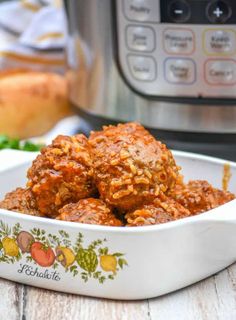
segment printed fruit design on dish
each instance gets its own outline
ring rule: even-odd
[[[98,265],[98,259],[96,253],[93,249],[86,249],[80,248],[77,253],[76,258],[76,260],[79,266],[90,274],[94,272],[95,272],[96,269]]]
[[[112,280],[119,270],[120,269],[118,268],[123,269],[123,267],[128,265],[127,261],[123,258],[124,254],[119,252],[113,253],[114,254],[109,253],[109,251],[108,247],[104,247],[106,248],[101,248],[99,249],[100,265],[101,269],[106,272],[111,272],[114,274],[107,277]]]
[[[31,252],[31,257],[33,258],[36,263],[43,267],[49,267],[53,265],[56,257],[52,249],[49,247],[39,242],[34,242],[31,247],[30,254]]]
[[[35,242],[34,238],[30,233],[25,231],[22,231],[18,234],[17,239],[17,243],[23,254],[24,253],[29,253],[31,248],[31,245]]]
[[[35,227],[28,231],[23,230],[21,224],[17,223],[11,227],[0,219],[0,263],[14,264],[24,258],[26,264],[34,263],[45,268],[51,267],[55,269],[63,267],[65,271],[69,273],[74,277],[79,275],[82,280],[86,282],[90,279],[97,281],[101,284],[108,280],[114,280],[118,273],[123,267],[128,265],[126,260],[123,258],[124,254],[119,252],[111,253],[108,247],[103,247],[107,239],[97,239],[85,245],[84,235],[79,232],[74,242],[71,241],[70,236],[65,230],[60,230],[55,234],[48,233],[43,229]]]
[[[117,268],[117,260],[115,256],[111,255],[104,255],[100,256],[100,265],[102,269],[106,272],[113,272],[114,276],[116,274]]]
[[[17,257],[19,254],[19,248],[17,244],[16,240],[9,237],[6,237],[2,239],[2,246],[4,250],[4,254],[11,257]]]
[[[56,249],[56,260],[62,264],[65,268],[67,268],[73,264],[75,260],[75,256],[73,252],[70,248],[59,246]]]

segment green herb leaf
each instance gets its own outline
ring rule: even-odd
[[[36,144],[29,141],[26,141],[22,146],[20,149],[20,150],[33,152],[36,151],[40,151],[41,149],[44,145],[42,144]]]
[[[44,145],[42,144],[37,144],[30,141],[26,141],[23,143],[21,143],[19,139],[14,138],[12,139],[5,135],[0,135],[0,150],[3,149],[12,149],[26,151],[32,151],[30,152],[36,151],[40,151],[41,149]]]

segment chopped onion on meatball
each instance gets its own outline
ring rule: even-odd
[[[92,150],[95,181],[102,199],[110,205],[122,210],[129,210],[153,199],[161,193],[165,192],[173,188],[178,177],[179,170],[171,153],[164,144],[157,140],[147,131],[140,125],[136,123],[128,123],[115,126],[104,127],[103,131],[91,133],[89,140]]]
[[[69,221],[90,224],[102,225],[113,226],[121,226],[122,222],[116,218],[108,206],[101,200],[92,198],[82,199],[76,203],[66,204],[63,208],[59,210],[60,215],[56,218],[59,220]]]
[[[66,204],[88,197],[94,194],[95,190],[92,174],[92,163],[90,153],[90,147],[85,136],[81,134],[72,137],[59,135],[52,143],[52,144],[44,148],[41,153],[33,162],[32,166],[28,171],[28,187],[30,187],[35,196],[39,210],[44,214],[50,217],[54,217],[58,214],[58,210]]]
[[[210,184],[206,181],[202,180],[191,180],[187,185],[182,184],[176,185],[175,189],[172,191],[171,196],[179,203],[191,212],[192,215],[199,214],[217,207],[234,199],[236,197],[231,193],[227,191],[223,191],[215,188]]]
[[[16,190],[11,192],[7,193],[4,199],[0,203],[0,208],[12,211],[20,212],[20,213],[32,215],[37,216],[42,216],[42,214],[38,211],[37,206],[34,195],[30,189],[17,188]]]
[[[163,195],[159,198],[156,198],[152,203],[144,205],[138,208],[134,211],[126,214],[125,218],[127,219],[127,226],[142,226],[159,224],[164,223],[186,217],[191,215],[190,214],[189,210],[185,209],[182,205],[178,203],[173,199],[172,199]]]

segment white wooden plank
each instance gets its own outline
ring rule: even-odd
[[[68,320],[72,319],[87,320],[133,320],[131,319],[140,320],[150,320],[148,312],[148,305],[147,301],[137,302],[120,302],[108,300],[91,298],[65,294],[39,289],[27,287],[27,298],[24,311],[25,320],[47,319],[48,320]]]
[[[103,319],[106,320],[150,320],[149,314],[148,305],[147,301],[132,302],[124,301],[113,301],[98,299],[90,299],[85,297],[80,299],[80,310],[79,319],[86,320],[92,320],[90,319],[99,320]]]
[[[23,298],[24,286],[6,280],[0,279],[0,319],[15,320],[17,320],[22,319],[23,303]]]
[[[229,268],[224,271],[219,273],[215,278],[215,285],[218,297],[218,312],[219,320],[229,320],[236,319],[236,263]]]
[[[236,319],[236,285],[235,281],[236,277],[236,267],[235,265],[230,268],[206,280],[194,285],[176,292],[150,301],[150,309],[151,319],[160,320],[174,320],[178,319],[185,320],[210,320],[214,319],[221,320],[231,320]]]
[[[29,287],[24,290],[24,286],[5,280],[0,280],[0,306],[1,318],[4,314],[4,319],[11,320],[34,320],[38,319],[57,320],[72,320],[76,319],[83,320],[179,320],[177,319],[186,320],[231,320],[236,319],[236,264],[226,270],[204,281],[174,293],[148,301],[129,302],[125,301],[115,301],[70,295]]]

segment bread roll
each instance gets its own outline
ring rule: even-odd
[[[0,134],[5,134],[9,136],[22,139],[41,135],[45,133],[49,130],[62,118],[70,114],[70,106],[68,96],[68,90],[66,81],[64,77],[58,74],[34,72],[17,71],[15,72],[5,72],[0,75]]]

